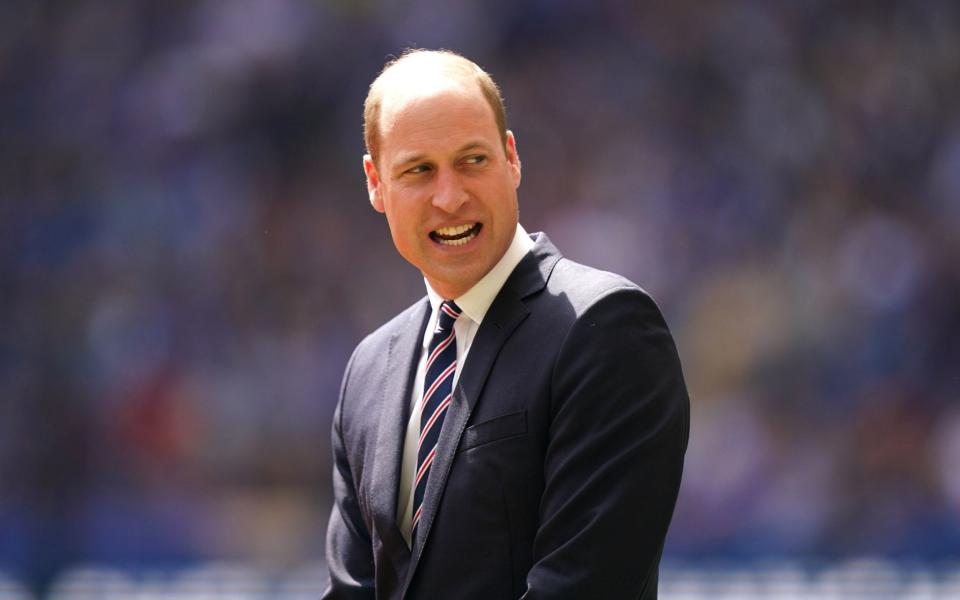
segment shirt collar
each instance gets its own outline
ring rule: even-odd
[[[535,244],[522,226],[518,223],[510,245],[504,254],[494,267],[470,289],[461,296],[455,299],[456,304],[461,308],[464,314],[476,323],[480,324],[494,299],[513,270]],[[424,279],[432,310],[435,314],[444,299]]]

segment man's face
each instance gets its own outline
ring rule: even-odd
[[[517,187],[522,176],[513,134],[508,132],[506,146],[501,140],[491,108],[474,82],[453,80],[446,85],[434,86],[424,91],[386,93],[381,111],[381,128],[378,164],[365,155],[364,163],[371,203],[378,212],[385,213],[396,248],[403,257],[420,270],[433,288],[445,298],[455,298],[466,292],[496,264],[510,246],[518,221]]]

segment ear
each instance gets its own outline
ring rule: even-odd
[[[521,179],[521,162],[517,151],[515,137],[512,131],[508,130],[506,133],[506,140],[505,149],[507,161],[510,166],[511,172],[515,187],[519,186]]]
[[[384,207],[380,190],[381,181],[375,164],[372,158],[368,153],[363,156],[363,166],[366,178],[369,200],[374,209],[380,213],[384,213]]]

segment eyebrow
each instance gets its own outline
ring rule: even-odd
[[[401,159],[395,163],[396,168],[412,163],[418,162],[422,160],[427,156],[423,153],[413,153],[406,156],[401,155]],[[455,153],[458,154],[479,148],[485,150],[489,149],[488,144],[482,141],[477,140],[475,141],[470,141],[458,148]]]
[[[464,145],[457,150],[457,153],[461,153],[478,148],[487,149],[487,143],[480,141],[472,141]]]

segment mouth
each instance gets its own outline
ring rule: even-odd
[[[482,223],[475,223],[449,227],[442,227],[430,232],[429,237],[436,242],[448,246],[461,246],[469,242],[478,235],[482,227]]]

